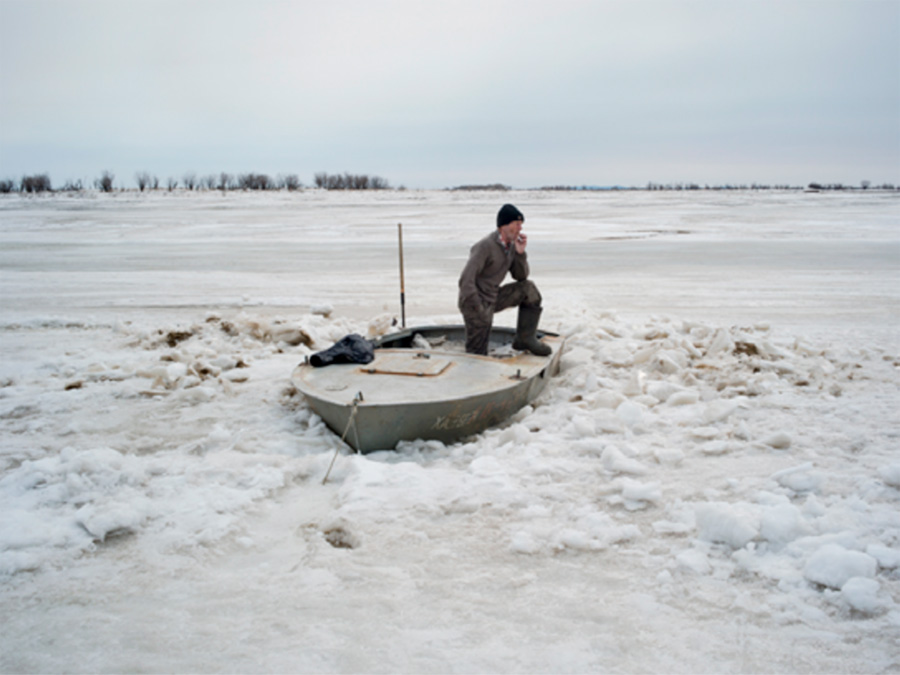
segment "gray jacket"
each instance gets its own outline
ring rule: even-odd
[[[489,308],[493,309],[497,300],[499,288],[508,271],[517,282],[527,279],[529,270],[526,253],[518,254],[513,243],[505,250],[498,231],[494,231],[472,246],[468,261],[461,274],[459,281],[458,307],[462,313],[473,312],[480,313]]]

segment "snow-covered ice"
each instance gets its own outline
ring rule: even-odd
[[[900,195],[883,193],[486,193],[436,192],[308,193],[3,196],[0,200],[0,613],[0,672],[892,672],[900,668],[900,339]],[[489,229],[501,201],[512,201],[525,212],[532,274],[546,298],[543,326],[568,336],[561,372],[538,400],[498,427],[454,445],[420,441],[364,457],[341,451],[326,485],[321,482],[340,443],[289,384],[293,365],[348,333],[383,333],[400,314],[396,238],[403,223],[408,324],[455,322],[456,279],[472,242]]]

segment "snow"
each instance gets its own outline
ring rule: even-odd
[[[0,603],[0,671],[303,672],[885,672],[900,668],[900,395],[900,196],[881,193],[486,193],[438,192],[308,193],[3,196],[0,200]],[[350,333],[383,334],[399,316],[396,223],[404,225],[407,324],[457,322],[455,284],[470,244],[490,228],[497,207],[509,200],[525,213],[532,275],[546,299],[542,325],[568,337],[561,370],[538,400],[498,427],[451,446],[431,441],[404,443],[395,451],[352,456],[304,403],[288,379],[298,361]]]

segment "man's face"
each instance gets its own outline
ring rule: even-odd
[[[523,220],[516,220],[518,221],[513,221],[505,225],[500,228],[502,237],[506,243],[512,243],[516,240],[523,227]]]

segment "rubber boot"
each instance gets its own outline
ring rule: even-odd
[[[536,333],[542,309],[539,305],[529,305],[523,304],[519,306],[516,337],[512,348],[522,351],[529,351],[536,356],[549,356],[553,349],[537,340]]]

